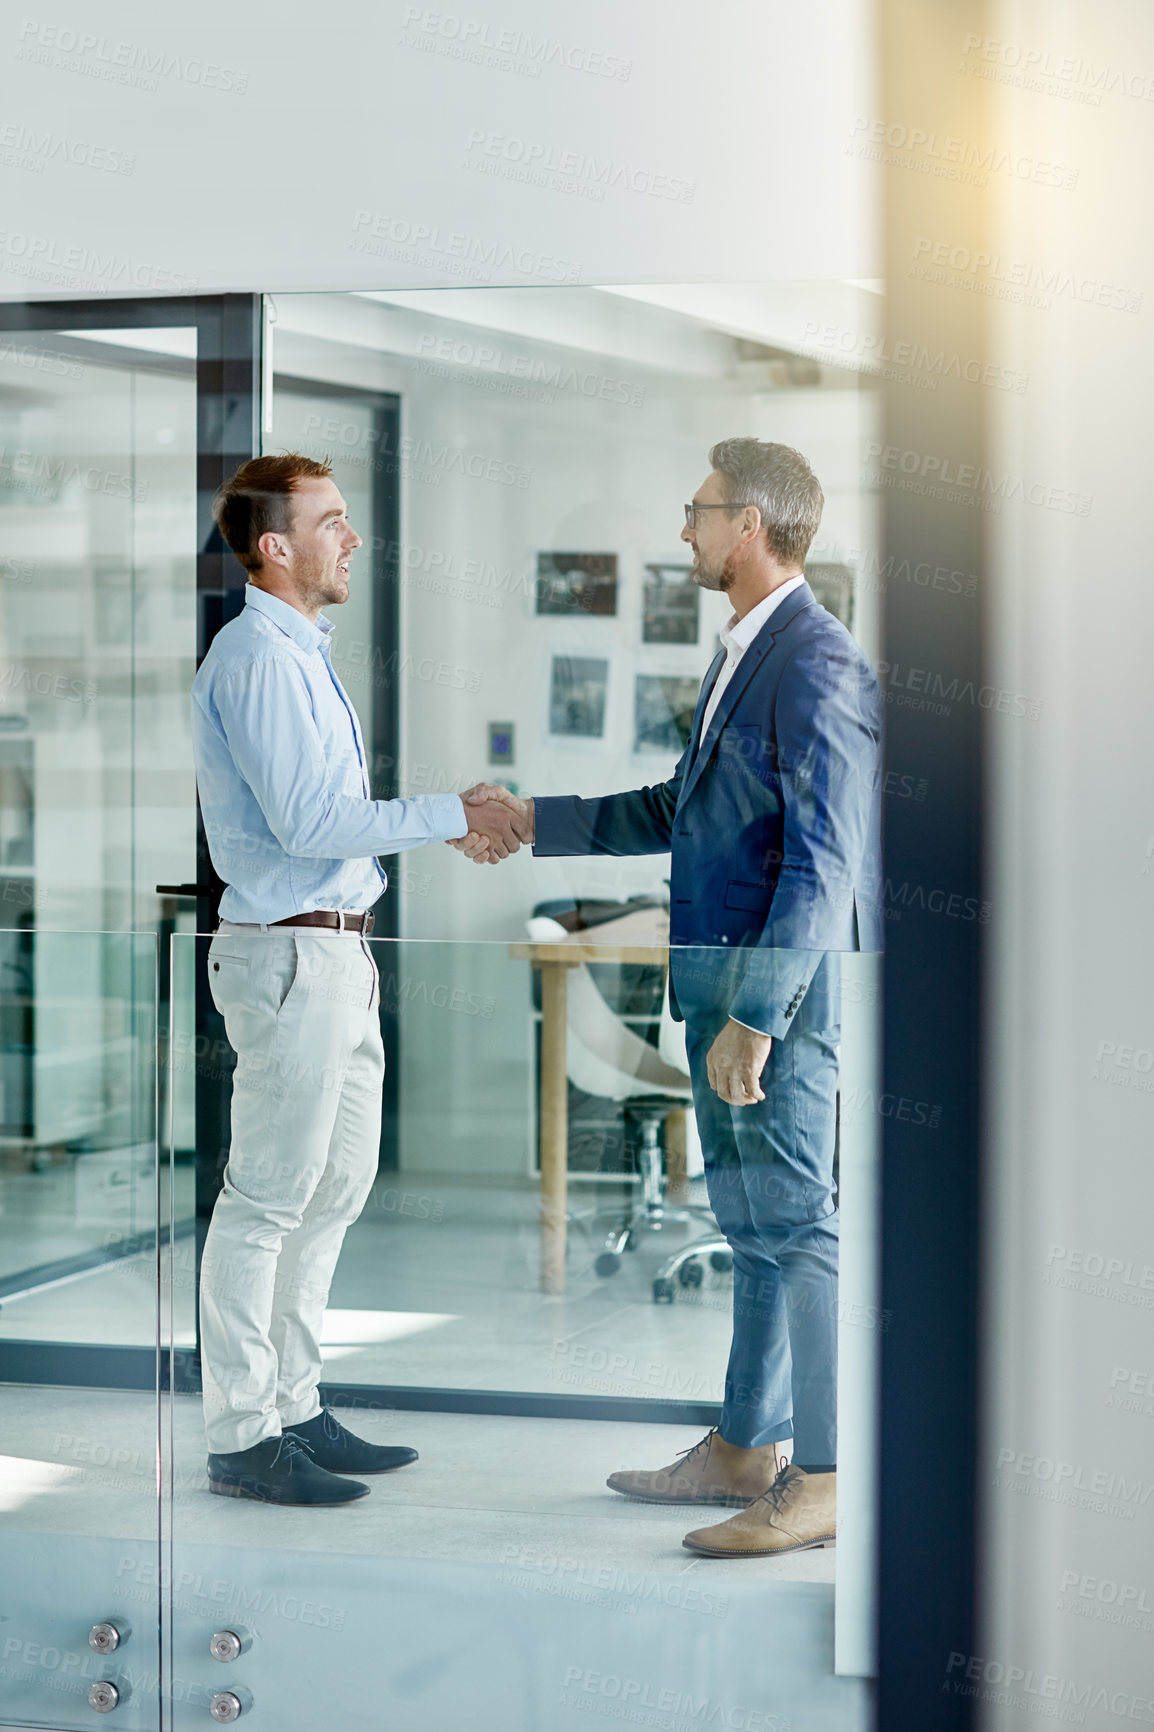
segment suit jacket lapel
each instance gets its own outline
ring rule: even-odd
[[[743,655],[719,701],[708,730],[695,755],[684,785],[682,800],[688,797],[696,783],[705,764],[715,748],[721,733],[740,696],[773,647],[776,637],[804,607],[815,601],[812,590],[804,582],[777,607]],[[704,682],[694,722],[694,739],[706,698],[706,686]],[[712,690],[714,680],[708,680],[708,690]]]
[[[719,650],[708,670],[701,684],[693,718],[689,742],[690,749],[694,749],[699,736],[702,718],[711,693],[725,661],[725,650]]]

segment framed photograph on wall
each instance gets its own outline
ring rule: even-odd
[[[618,558],[615,553],[539,552],[537,556],[536,614],[550,616],[584,614],[612,616],[617,614]]]
[[[680,753],[688,742],[701,681],[697,674],[637,674],[635,683],[634,704],[634,752],[655,751]]]
[[[806,566],[805,577],[818,602],[836,617],[847,629],[852,631],[854,573],[850,567],[840,564],[813,564]]]
[[[601,739],[604,735],[609,663],[607,659],[557,655],[552,660],[549,707],[549,730],[552,735]]]
[[[677,644],[697,644],[699,635],[699,589],[691,577],[692,566],[686,564],[652,563],[645,566],[643,597],[642,641],[646,643]]]

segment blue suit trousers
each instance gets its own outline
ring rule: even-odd
[[[794,1437],[794,1460],[809,1468],[832,1467],[836,1462],[837,1300],[838,1215],[833,1181],[840,1029],[840,957],[825,954],[786,1036],[775,1041],[760,1082],[766,1099],[748,1106],[728,1106],[709,1086],[705,1057],[725,1018],[687,1018],[686,1029],[696,1116],[703,1148],[709,1201],[734,1258],[733,1329],[720,1431],[727,1443],[752,1448]]]

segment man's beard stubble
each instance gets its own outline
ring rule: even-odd
[[[310,605],[322,608],[326,606],[342,604],[347,598],[346,581],[342,574],[335,569],[329,570],[322,567],[308,574],[308,600]]]
[[[736,574],[733,568],[731,556],[727,556],[719,573],[706,568],[698,552],[696,563],[692,573],[693,581],[700,587],[710,592],[728,593],[734,583]]]

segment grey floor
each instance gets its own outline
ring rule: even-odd
[[[572,1187],[567,1292],[552,1297],[539,1291],[538,1195],[530,1181],[464,1182],[438,1174],[419,1185],[400,1176],[378,1181],[365,1212],[347,1236],[333,1287],[325,1333],[326,1371],[339,1381],[707,1401],[720,1399],[730,1324],[731,1280],[706,1265],[700,1289],[680,1289],[672,1307],[652,1303],[652,1278],[664,1255],[699,1229],[672,1224],[623,1258],[619,1272],[606,1280],[592,1271],[605,1229],[588,1218],[598,1206],[619,1214],[621,1192],[615,1187]],[[8,1300],[0,1308],[0,1338],[150,1346],[154,1338],[155,1258],[150,1252]],[[171,1262],[174,1342],[179,1346],[193,1341],[192,1239],[178,1240]],[[42,1261],[35,1245],[65,1243],[65,1228],[50,1207],[21,1221],[27,1262]],[[53,1180],[41,1195],[48,1206],[60,1200],[64,1181]],[[47,1175],[26,1175],[30,1186]]]
[[[377,1728],[383,1700],[400,1732],[435,1732],[468,1714],[481,1732],[562,1732],[607,1709],[598,1696],[561,1688],[579,1664],[586,1679],[612,1669],[691,1693],[706,1683],[718,1701],[773,1710],[765,1725],[831,1732],[864,1726],[866,1685],[833,1675],[834,1548],[775,1560],[708,1560],[683,1549],[683,1534],[726,1516],[725,1510],[644,1505],[616,1497],[603,1482],[618,1467],[661,1467],[700,1438],[702,1426],[448,1414],[349,1407],[340,1416],[366,1437],[415,1445],[419,1462],[372,1482],[371,1497],[335,1511],[283,1510],[213,1497],[207,1489],[199,1399],[181,1396],[161,1400],[163,1507],[183,1596],[177,1599],[178,1670],[204,1672],[202,1637],[220,1616],[209,1585],[227,1582],[246,1605],[258,1589],[348,1607],[345,1631],[304,1629],[284,1616],[261,1619],[260,1696],[270,1712],[282,1691],[278,1725],[321,1724],[293,1693],[292,1679],[332,1680],[348,1727]],[[667,1236],[644,1243],[609,1281],[592,1273],[600,1234],[577,1219],[571,1229],[567,1293],[548,1297],[538,1290],[537,1194],[530,1182],[465,1183],[437,1176],[419,1186],[382,1182],[346,1244],[333,1288],[326,1338],[327,1374],[340,1381],[707,1400],[719,1396],[729,1332],[730,1278],[715,1270],[671,1307],[653,1305],[649,1287]],[[28,1587],[16,1616],[28,1641],[70,1643],[99,1598],[149,1616],[155,1599],[158,1409],[155,1395],[9,1384],[0,1389],[0,1532]],[[2,1302],[0,1338],[151,1345],[155,1334],[155,1258],[145,1255]],[[192,1241],[183,1238],[171,1258],[174,1339],[192,1340]],[[50,1238],[37,1235],[36,1209],[22,1210],[27,1263]],[[482,1699],[475,1700],[477,1659],[458,1665],[454,1654],[493,1654]],[[418,1694],[402,1657],[427,1648],[436,1630]],[[33,1677],[21,1719],[41,1719],[40,1679]],[[573,1187],[575,1213],[596,1205],[597,1189]],[[383,1616],[391,1640],[367,1660]],[[89,1723],[81,1697],[66,1725]],[[189,1704],[178,1727],[207,1719]],[[50,1243],[68,1242],[63,1220]]]
[[[172,1469],[164,1495],[172,1504],[172,1537],[208,1545],[493,1563],[562,1555],[587,1568],[641,1569],[706,1580],[833,1582],[834,1548],[770,1561],[695,1558],[680,1545],[686,1531],[726,1517],[725,1510],[647,1505],[622,1498],[606,1489],[605,1478],[619,1467],[660,1467],[702,1435],[698,1427],[446,1414],[341,1411],[345,1422],[373,1441],[409,1443],[421,1456],[413,1466],[373,1480],[371,1497],[333,1511],[283,1510],[215,1497],[208,1491],[199,1399],[179,1396],[172,1403]],[[0,1523],[19,1530],[143,1540],[156,1533],[156,1401],[152,1395],[7,1386],[0,1401]]]
[[[405,1179],[381,1180],[344,1246],[324,1331],[326,1372],[342,1382],[697,1400],[719,1400],[729,1333],[730,1277],[707,1268],[700,1289],[682,1290],[672,1307],[652,1303],[652,1274],[670,1246],[698,1229],[675,1226],[648,1237],[609,1280],[592,1272],[604,1232],[584,1217],[600,1205],[616,1210],[620,1191],[574,1186],[567,1292],[550,1296],[538,1290],[537,1189],[529,1182],[468,1183],[438,1176],[418,1187]],[[604,1488],[605,1477],[619,1467],[660,1467],[698,1439],[703,1427],[378,1411],[355,1416],[366,1435],[412,1442],[422,1453],[419,1465],[375,1483],[372,1497],[318,1525],[314,1517],[218,1500],[206,1492],[198,1400],[180,1397],[173,1407],[177,1532],[183,1518],[207,1541],[430,1557],[491,1558],[495,1544],[547,1542],[588,1560],[686,1571],[700,1568],[681,1547],[682,1534],[708,1517],[625,1502]],[[151,1525],[156,1420],[151,1398],[104,1392],[25,1388],[6,1392],[1,1423],[10,1474],[32,1480],[19,1520],[86,1533],[148,1533]],[[3,1302],[0,1338],[151,1345],[155,1324],[155,1259],[148,1253]],[[709,1562],[707,1569],[818,1581],[833,1580],[834,1553],[807,1553],[782,1564]],[[192,1342],[193,1240],[178,1240],[171,1262],[175,1342]],[[39,1194],[60,1204],[65,1180],[48,1174],[53,1183]]]

